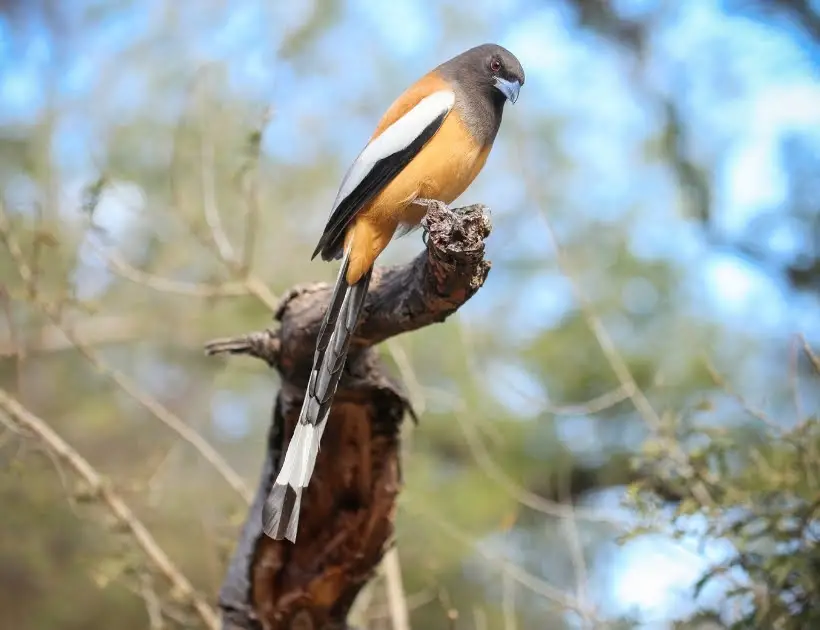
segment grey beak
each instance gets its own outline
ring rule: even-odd
[[[514,104],[518,98],[521,85],[518,81],[509,81],[500,77],[495,77],[495,86],[508,100]]]

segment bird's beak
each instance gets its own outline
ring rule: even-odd
[[[494,86],[511,102],[514,104],[518,98],[521,85],[519,81],[510,81],[499,77],[495,77],[495,82]]]

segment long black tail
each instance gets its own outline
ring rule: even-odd
[[[349,348],[351,337],[359,318],[369,286],[372,270],[368,271],[356,284],[349,285],[345,279],[350,257],[345,254],[333,293],[318,336],[314,360],[305,397],[298,422],[287,448],[286,456],[263,509],[263,529],[268,536],[277,540],[286,538],[292,542],[296,540],[302,490],[308,485],[315,465],[321,439]]]

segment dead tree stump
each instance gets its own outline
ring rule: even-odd
[[[283,298],[275,315],[280,327],[207,344],[208,354],[247,354],[264,360],[281,374],[282,386],[276,397],[261,478],[219,596],[224,630],[325,630],[346,628],[346,618],[355,598],[374,572],[392,538],[396,500],[401,484],[399,441],[402,419],[412,410],[400,384],[389,376],[372,346],[390,337],[447,319],[483,285],[491,265],[484,258],[484,241],[491,229],[487,208],[477,205],[451,210],[442,205],[430,209],[423,223],[427,249],[407,265],[376,269],[328,422],[312,479],[303,496],[297,544],[271,540],[261,530],[262,507],[300,411],[318,332],[332,287],[325,283],[294,286]]]

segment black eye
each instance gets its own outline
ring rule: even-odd
[[[490,64],[490,69],[494,72],[498,72],[501,68],[501,64],[500,60],[496,59],[492,59],[491,63]]]

